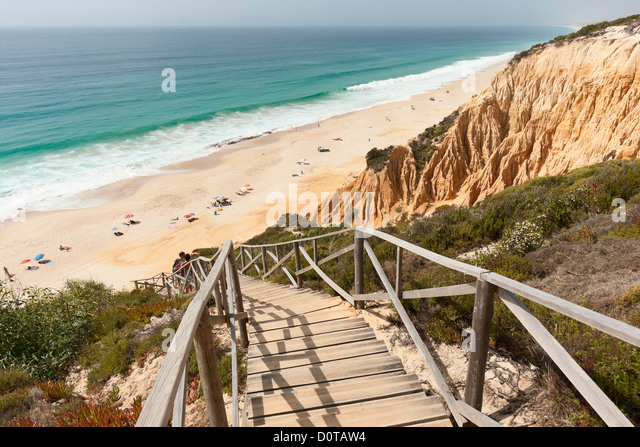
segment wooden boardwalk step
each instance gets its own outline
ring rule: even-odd
[[[258,343],[264,343],[282,340],[289,340],[298,338],[337,332],[342,331],[359,328],[368,327],[366,321],[362,318],[351,318],[332,321],[324,322],[289,328],[271,330],[251,333],[249,336],[249,340],[252,345]]]
[[[369,356],[328,362],[260,374],[255,374],[247,377],[247,392],[266,391],[332,381],[378,374],[393,371],[404,371],[403,366],[399,359],[384,352],[384,354],[374,354]]]
[[[326,426],[354,427],[363,426],[399,426],[436,421],[441,421],[447,417],[439,398],[435,396],[429,397],[417,393],[406,396],[401,396],[313,410],[307,412],[260,418],[252,420],[252,426],[266,425],[284,427],[303,427]]]
[[[305,350],[295,351],[280,355],[273,355],[264,357],[248,358],[247,374],[264,373],[271,371],[280,370],[298,366],[309,365],[342,359],[351,358],[387,352],[386,344],[382,341],[373,339],[360,342],[355,342],[345,345],[341,345]]]
[[[248,357],[265,356],[270,355],[281,354],[298,351],[303,351],[322,347],[340,345],[353,342],[376,338],[375,333],[370,327],[364,327],[344,331],[299,338],[288,340],[283,340],[249,346]]]
[[[358,426],[452,426],[439,396],[427,396],[416,375],[406,373],[400,360],[390,354],[384,341],[378,340],[374,331],[354,310],[341,299],[322,293],[267,283],[241,276],[241,287],[244,298],[244,309],[248,314],[249,347],[247,352],[246,409],[247,424],[251,426],[307,427]]]
[[[260,322],[297,316],[321,310],[327,310],[331,309],[338,310],[341,305],[340,300],[326,300],[294,305],[287,307],[278,306],[262,307],[257,309],[252,307],[245,308],[246,311],[251,311],[253,321]]]
[[[346,380],[338,382],[330,382],[299,387],[282,391],[276,394],[252,394],[249,413],[250,418],[265,417],[311,410],[396,396],[423,392],[423,388],[415,375],[407,375],[400,373],[391,373],[386,375],[378,375]]]
[[[250,317],[251,328],[248,332],[255,332],[281,328],[287,328],[306,325],[308,324],[322,322],[337,320],[345,318],[350,318],[355,316],[354,310],[338,309],[311,313],[312,314],[304,315],[294,316],[281,319],[277,319],[264,322],[253,322]]]

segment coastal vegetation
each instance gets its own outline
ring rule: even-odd
[[[549,42],[537,44],[526,50],[518,54],[512,59],[511,64],[515,63],[528,56],[544,49],[550,45],[552,45],[568,43],[580,38],[594,37],[603,34],[607,28],[618,26],[636,26],[640,24],[640,14],[609,21],[605,21],[593,24],[587,25],[572,33],[565,35],[558,36]]]
[[[586,258],[574,260],[579,265],[588,262],[604,273],[610,268],[610,276],[621,275],[610,267],[611,260],[602,254],[603,247],[618,239],[631,249],[640,249],[636,242],[640,235],[640,161],[617,160],[575,170],[565,175],[537,178],[520,186],[512,187],[471,207],[441,207],[430,216],[415,218],[406,217],[382,230],[439,254],[480,266],[524,283],[552,278],[558,281],[569,274],[565,272],[548,273],[545,262],[551,249],[559,256],[569,256],[569,250],[578,247]],[[640,422],[640,350],[548,309],[525,300],[527,306],[596,382],[636,425]],[[507,354],[518,361],[530,364],[540,371],[540,385],[551,398],[549,406],[541,417],[540,424],[552,425],[562,420],[571,425],[603,425],[601,421],[538,348],[532,338],[502,303],[497,299],[492,323],[491,348]],[[436,341],[460,345],[461,330],[471,326],[474,296],[463,297],[402,301],[405,308],[421,320],[422,330]],[[589,299],[584,298],[578,287],[562,297],[640,328],[640,286],[636,283],[620,295],[602,293]],[[470,282],[474,279],[405,253],[403,289],[438,287]],[[248,241],[249,245],[281,242],[332,232],[337,228],[299,227],[273,227]],[[322,265],[323,270],[343,289],[354,291],[353,254],[347,254]],[[372,237],[369,241],[390,280],[394,280],[396,251],[392,245]],[[348,233],[323,240],[318,246],[319,259],[351,244],[353,235]],[[365,294],[383,290],[369,262],[365,261]],[[313,270],[304,274],[305,286],[335,294]],[[612,218],[616,212],[615,199],[624,199],[627,219],[623,223]],[[270,279],[285,284],[289,281],[284,273],[275,272]],[[296,267],[291,259],[285,266],[291,271]]]
[[[142,407],[141,398],[136,398],[130,408],[121,408],[119,390],[115,386],[104,400],[93,397],[87,399],[77,394],[65,380],[73,366],[87,370],[87,392],[89,396],[98,395],[109,379],[119,374],[126,374],[134,364],[142,365],[152,354],[161,355],[166,338],[165,329],[177,329],[182,314],[190,300],[188,296],[179,296],[168,299],[149,290],[115,291],[96,281],[68,281],[61,290],[28,289],[20,296],[7,289],[0,289],[0,416],[0,425],[45,426],[133,426]],[[231,357],[226,348],[218,344],[216,350],[224,389],[230,392]],[[199,397],[199,377],[193,349],[189,363],[190,396],[193,401]],[[246,361],[240,356],[241,374],[246,374]]]
[[[430,127],[409,142],[409,146],[412,152],[417,172],[420,174],[442,142],[446,133],[455,123],[459,115],[459,111],[456,111],[445,118],[439,123]],[[384,149],[373,148],[366,154],[366,163],[367,169],[371,169],[376,173],[381,171],[387,166],[390,155],[394,150],[396,146],[390,146]]]

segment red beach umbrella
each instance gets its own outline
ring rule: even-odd
[[[27,260],[23,260],[21,263],[21,265],[31,262],[31,260],[29,259],[25,259]]]
[[[128,214],[123,217],[127,218],[132,218],[135,216],[132,214]]]

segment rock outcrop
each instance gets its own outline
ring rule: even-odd
[[[346,188],[347,192],[375,192],[376,222],[383,223],[393,220],[403,212],[424,214],[444,204],[471,205],[510,186],[521,184],[535,177],[564,174],[571,170],[611,159],[638,158],[640,151],[640,23],[636,25],[613,27],[592,36],[538,46],[536,51],[515,60],[502,72],[496,76],[489,87],[460,109],[458,119],[445,135],[441,145],[421,171],[417,170],[411,149],[400,145],[391,154],[385,168],[378,172],[368,169]]]

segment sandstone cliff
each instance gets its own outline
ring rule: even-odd
[[[389,222],[403,212],[424,214],[444,204],[471,205],[510,186],[521,184],[537,176],[558,175],[583,166],[598,163],[609,159],[638,158],[640,150],[640,22],[632,25],[613,27],[589,36],[537,46],[527,55],[520,55],[502,72],[497,75],[488,88],[459,110],[459,116],[423,169],[418,170],[411,149],[399,145],[390,155],[386,167],[379,171],[367,168],[345,191],[375,192],[376,223]]]

